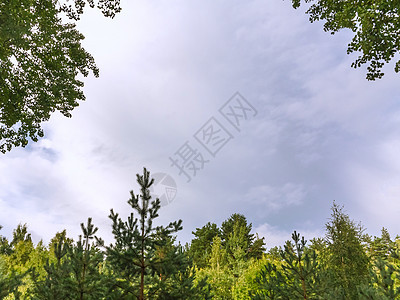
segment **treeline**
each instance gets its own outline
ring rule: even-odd
[[[97,230],[90,217],[85,224],[81,223],[82,233],[76,241],[68,237],[65,230],[57,234],[47,246],[40,242],[34,246],[26,225],[19,225],[14,231],[11,241],[0,236],[0,299],[97,299],[315,299],[400,299],[400,236],[392,240],[387,230],[383,229],[380,237],[372,237],[364,233],[362,226],[351,220],[341,207],[333,203],[331,217],[325,227],[325,238],[313,238],[308,242],[296,230],[284,245],[266,250],[264,239],[252,234],[252,226],[242,214],[234,214],[219,226],[211,222],[193,232],[194,237],[190,243],[183,246],[176,241],[175,233],[182,229],[182,220],[172,222],[166,226],[154,226],[153,222],[158,216],[160,201],[151,199],[149,188],[154,182],[145,168],[143,175],[136,175],[141,192],[137,195],[132,191],[128,202],[133,211],[125,221],[112,209],[109,216],[112,222],[113,243],[106,245],[104,241],[96,235]]]

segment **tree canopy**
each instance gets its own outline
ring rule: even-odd
[[[53,112],[58,111],[67,117],[71,117],[71,112],[85,97],[82,90],[83,82],[78,79],[78,75],[88,76],[91,71],[98,78],[99,71],[91,54],[82,47],[81,42],[85,37],[76,29],[75,23],[83,12],[86,3],[91,7],[97,6],[102,12],[104,16],[113,18],[121,9],[119,5],[119,0],[75,0],[73,5],[67,3],[61,4],[56,0],[10,0],[0,2],[0,150],[3,154],[15,146],[26,146],[29,140],[36,141],[44,135],[41,124],[49,119]]]
[[[381,78],[384,74],[381,69],[385,64],[390,62],[400,52],[400,2],[396,0],[380,0],[368,1],[364,0],[360,1],[346,0],[339,1],[335,0],[292,0],[292,4],[294,8],[298,8],[302,2],[310,4],[306,12],[309,16],[310,22],[320,21],[325,21],[324,26],[324,31],[334,34],[342,29],[348,28],[355,34],[348,45],[347,54],[355,52],[359,53],[357,59],[352,63],[352,67],[357,68],[367,64],[367,72],[366,76],[367,80],[375,80]],[[400,71],[400,60],[397,60],[394,67],[396,73]]]
[[[400,235],[392,240],[388,230],[383,228],[380,237],[366,235],[362,226],[354,222],[345,212],[343,208],[334,202],[331,211],[331,216],[325,225],[325,237],[315,238],[309,242],[294,230],[292,240],[266,251],[263,240],[251,233],[252,224],[243,215],[235,213],[221,223],[220,227],[210,222],[193,232],[193,240],[184,247],[177,241],[176,233],[182,229],[182,220],[171,222],[166,226],[155,226],[160,208],[160,199],[152,199],[150,191],[153,181],[145,168],[142,175],[137,174],[137,182],[141,188],[138,194],[131,191],[128,203],[132,210],[125,221],[113,209],[109,215],[112,224],[111,228],[114,239],[108,245],[97,235],[98,231],[89,217],[86,224],[81,224],[82,233],[76,241],[68,237],[65,230],[56,234],[47,246],[41,241],[34,245],[26,224],[19,224],[9,239],[0,236],[0,299],[86,300],[157,299],[229,300],[272,299],[276,300],[317,299],[353,300],[376,299],[400,299]]]

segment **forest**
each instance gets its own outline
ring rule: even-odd
[[[386,229],[382,228],[381,236],[372,237],[364,232],[364,228],[349,217],[343,207],[334,202],[331,208],[331,217],[325,225],[325,236],[321,238],[303,237],[296,230],[284,245],[267,249],[267,241],[252,233],[252,225],[243,214],[233,214],[219,226],[210,222],[192,232],[194,238],[184,246],[176,240],[176,233],[182,229],[182,220],[172,222],[166,226],[154,226],[153,222],[159,215],[160,201],[151,197],[150,188],[154,181],[145,168],[142,175],[137,174],[137,182],[140,188],[140,193],[130,192],[131,197],[128,201],[132,212],[125,221],[112,208],[109,217],[112,222],[113,243],[107,245],[96,233],[98,228],[93,224],[91,218],[81,224],[82,234],[75,240],[67,236],[66,230],[57,233],[47,246],[43,242],[33,243],[26,224],[20,224],[13,232],[12,239],[0,237],[0,299],[227,299],[400,299],[400,236],[392,239]]]

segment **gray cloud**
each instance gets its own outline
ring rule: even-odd
[[[46,125],[46,139],[25,149],[17,149],[0,159],[0,221],[4,228],[1,233],[8,234],[20,222],[27,222],[31,230],[48,241],[57,231],[66,227],[73,237],[79,233],[79,224],[91,215],[105,237],[110,238],[110,222],[107,217],[111,206],[126,215],[129,190],[137,190],[135,175],[145,166],[152,172],[165,172],[174,177],[178,186],[177,198],[160,212],[160,222],[183,218],[185,230],[178,236],[184,241],[190,241],[192,230],[210,221],[220,223],[235,212],[244,213],[256,229],[274,244],[290,239],[292,229],[302,229],[310,235],[320,233],[329,215],[329,207],[334,199],[346,206],[351,216],[362,221],[373,234],[384,225],[393,230],[398,226],[396,200],[400,195],[397,183],[400,165],[397,155],[399,144],[399,113],[397,76],[388,73],[382,81],[372,83],[365,80],[363,70],[350,70],[351,58],[344,53],[350,34],[345,32],[332,36],[323,32],[320,24],[309,24],[306,15],[292,9],[289,2],[239,1],[206,2],[194,1],[175,1],[135,2],[122,2],[123,12],[113,20],[106,20],[99,14],[90,11],[78,26],[86,35],[85,46],[95,57],[101,71],[100,79],[87,78],[85,89],[87,100],[75,110],[70,120],[55,114]],[[169,158],[187,139],[203,152],[192,136],[211,116],[219,116],[218,110],[238,90],[259,111],[255,118],[244,122],[240,132],[224,123],[235,137],[214,157],[208,156],[210,162],[188,183],[170,164]]]

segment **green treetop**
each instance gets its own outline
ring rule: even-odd
[[[324,20],[324,30],[333,34],[344,28],[350,29],[354,34],[352,40],[348,45],[347,54],[355,52],[360,53],[356,60],[352,63],[352,67],[357,68],[368,63],[366,79],[371,80],[382,78],[384,74],[381,69],[385,64],[390,62],[400,52],[400,2],[396,0],[353,1],[349,0],[292,0],[293,7],[298,8],[302,2],[310,3],[307,13],[311,22]],[[394,68],[395,72],[400,72],[400,60],[398,60]]]
[[[71,117],[71,112],[85,97],[82,90],[83,82],[78,79],[78,75],[88,76],[90,70],[96,77],[100,74],[92,56],[82,47],[81,42],[84,38],[71,20],[78,20],[83,11],[86,1],[82,0],[75,0],[73,5],[61,4],[56,0],[8,0],[0,2],[0,152],[10,151],[13,146],[26,146],[29,139],[36,141],[44,135],[41,123],[48,120],[54,111],[58,111],[67,117]],[[120,11],[119,0],[86,0],[91,7],[97,6],[105,16],[114,17],[115,13]],[[63,13],[71,19],[66,18],[62,18]]]

